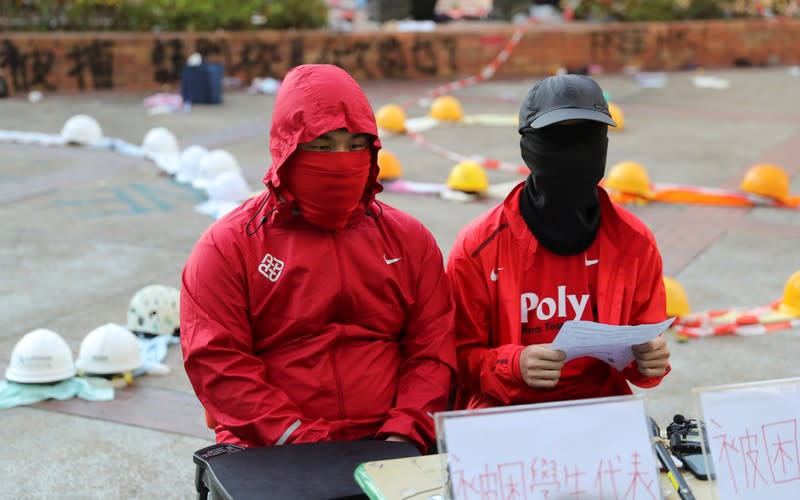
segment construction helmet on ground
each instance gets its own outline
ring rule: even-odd
[[[398,159],[394,154],[384,149],[378,150],[377,160],[379,167],[378,180],[386,180],[388,181],[395,180],[401,177],[403,173],[402,168]]]
[[[146,135],[142,144],[142,148],[146,156],[155,162],[158,167],[170,173],[176,173],[180,166],[180,151],[177,140],[172,132],[163,127],[157,127],[150,130]]]
[[[67,343],[59,334],[47,329],[37,329],[24,335],[15,345],[11,354],[10,363],[6,369],[5,376],[9,381],[23,383],[49,383],[61,381],[72,377],[77,373],[71,350]]]
[[[90,116],[82,114],[72,116],[66,121],[60,133],[61,137],[69,144],[86,145],[91,145],[103,140],[103,132],[98,122]]]
[[[610,127],[609,130],[622,131],[624,128],[624,124],[625,120],[624,113],[621,108],[617,105],[613,103],[609,102],[608,105],[609,112],[613,121],[616,123],[616,127]]]
[[[404,110],[400,106],[393,104],[388,104],[379,108],[376,114],[376,122],[378,127],[387,131],[398,133],[402,133],[406,131],[405,125],[406,117]]]
[[[788,279],[784,287],[784,293],[779,308],[780,311],[792,316],[800,317],[800,271],[797,271]]]
[[[207,196],[210,201],[232,203],[240,203],[251,197],[253,193],[243,175],[240,171],[228,171],[220,174],[212,181],[206,189]]]
[[[198,174],[192,183],[193,187],[200,189],[207,189],[218,176],[226,172],[241,172],[241,169],[234,156],[227,151],[222,149],[215,149],[202,157],[199,163]]]
[[[130,301],[127,316],[127,329],[133,332],[151,335],[163,335],[170,336],[179,334],[179,313],[180,293],[178,289],[163,285],[148,285],[136,292]]]
[[[79,371],[87,374],[106,375],[130,372],[135,370],[143,365],[141,350],[135,334],[122,326],[112,323],[108,323],[93,330],[86,335],[81,344],[76,365]]]
[[[163,127],[156,127],[149,131],[144,138],[142,145],[142,149],[148,154],[180,154],[177,140],[172,132]]]
[[[474,161],[467,160],[459,163],[452,168],[447,181],[447,187],[452,190],[470,193],[483,193],[487,191],[489,187],[489,183],[488,178],[484,169],[480,164]]]
[[[773,198],[785,202],[789,197],[789,177],[785,171],[776,165],[763,163],[755,165],[748,170],[740,186],[740,190],[746,192],[754,194]]]
[[[191,183],[198,173],[200,160],[208,153],[207,149],[198,145],[191,145],[182,151],[180,155],[180,163],[178,171],[176,173],[176,180],[180,183]]]
[[[603,180],[603,186],[620,193],[631,194],[637,195],[646,198],[653,198],[653,193],[647,171],[641,164],[630,161],[624,161],[613,165]]]
[[[666,315],[672,317],[681,317],[686,316],[691,313],[691,311],[686,293],[684,289],[680,283],[674,279],[665,276],[663,280],[666,292]]]
[[[430,107],[429,116],[437,120],[444,121],[459,121],[463,120],[463,111],[460,102],[455,98],[451,96],[440,96],[433,101]]]

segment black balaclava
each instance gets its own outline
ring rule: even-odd
[[[604,175],[608,142],[606,124],[594,121],[582,121],[574,124],[554,124],[536,130],[529,127],[521,129],[520,145],[522,158],[531,171],[522,190],[520,202],[521,214],[527,225],[539,242],[554,253],[565,256],[578,254],[586,250],[595,239],[600,222],[600,212],[597,185]]]

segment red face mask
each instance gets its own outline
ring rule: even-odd
[[[359,208],[370,172],[372,158],[369,149],[350,152],[336,152],[296,151],[283,167],[283,178],[287,189],[295,198],[302,216],[309,222],[327,230],[338,230],[344,228],[351,215]]]

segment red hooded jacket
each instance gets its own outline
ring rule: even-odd
[[[357,83],[340,68],[329,65],[303,65],[289,72],[276,99],[270,135],[270,149],[273,162],[264,179],[267,191],[249,200],[210,227],[200,239],[184,267],[181,297],[181,340],[186,370],[197,396],[216,424],[217,441],[252,446],[403,435],[424,451],[435,437],[432,413],[445,410],[455,368],[452,295],[444,272],[442,255],[429,231],[419,221],[373,198],[382,189],[377,181],[377,130],[371,106]],[[375,137],[370,176],[361,208],[341,231],[324,231],[304,221],[288,197],[281,196],[281,169],[298,145],[338,128]]]
[[[627,382],[646,388],[656,386],[663,377],[644,377],[632,363],[621,372],[604,363],[581,357],[571,362],[585,363],[583,374],[567,383],[561,381],[552,390],[534,389],[525,384],[519,372],[519,355],[524,348],[521,331],[520,294],[525,289],[519,278],[530,268],[539,245],[518,210],[522,182],[508,196],[504,202],[462,230],[450,254],[447,267],[456,302],[456,338],[459,373],[457,408],[479,408],[515,404],[567,400],[628,394],[632,392]],[[613,325],[632,325],[661,322],[666,318],[666,298],[662,277],[662,261],[652,233],[641,221],[624,209],[611,203],[604,189],[598,188],[601,211],[601,222],[597,237],[597,296],[593,298],[597,313],[596,321]],[[494,273],[503,268],[499,277]],[[574,257],[584,260],[583,254]]]

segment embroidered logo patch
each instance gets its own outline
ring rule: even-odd
[[[284,262],[276,258],[267,252],[258,267],[258,271],[269,280],[272,282],[276,282],[279,278],[284,268]]]

